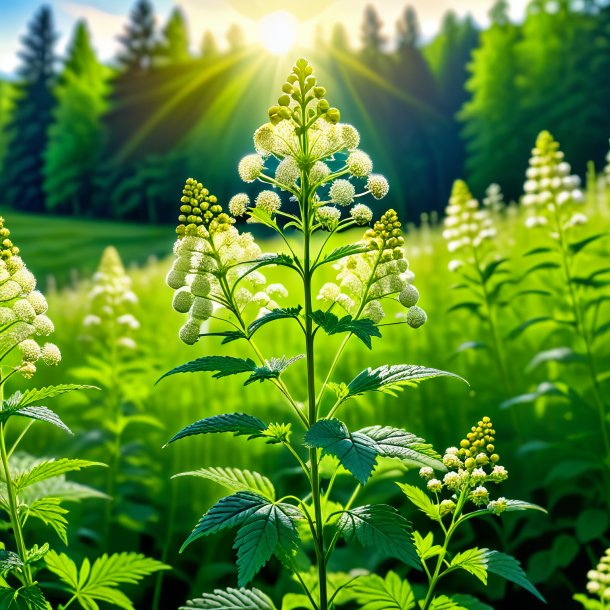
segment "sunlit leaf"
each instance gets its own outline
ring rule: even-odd
[[[270,598],[260,590],[254,588],[250,589],[240,588],[241,589],[229,588],[225,590],[216,589],[211,593],[205,593],[199,598],[188,601],[186,606],[181,607],[180,610],[188,610],[195,608],[209,610],[276,610],[275,606]]]
[[[253,438],[261,436],[261,434],[268,426],[258,418],[244,413],[231,413],[227,414],[215,415],[195,422],[184,428],[170,439],[167,444],[192,435],[215,433],[232,432],[236,436],[247,435]]]
[[[331,312],[325,312],[321,310],[312,312],[311,316],[315,323],[329,335],[341,333],[352,333],[366,345],[370,349],[372,349],[372,337],[382,337],[381,333],[373,321],[367,318],[354,320],[350,314],[340,318]]]

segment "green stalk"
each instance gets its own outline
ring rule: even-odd
[[[25,564],[27,556],[27,552],[20,520],[19,521],[17,498],[10,472],[6,447],[5,434],[5,425],[3,422],[0,426],[0,456],[5,476],[10,523],[12,527],[16,545],[19,555]],[[26,565],[23,570],[26,587],[33,584],[30,567]],[[4,390],[3,385],[0,385],[0,410],[4,397]]]

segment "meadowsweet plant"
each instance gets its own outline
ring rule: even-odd
[[[148,427],[158,428],[162,427],[156,418],[145,412],[145,400],[148,393],[141,377],[147,372],[146,361],[138,344],[139,322],[137,316],[138,299],[132,288],[132,282],[125,270],[117,250],[110,246],[104,250],[89,293],[89,309],[83,321],[82,338],[86,352],[86,364],[72,371],[79,378],[93,380],[103,391],[97,400],[92,400],[83,421],[102,432],[95,441],[87,443],[86,450],[101,457],[108,465],[105,490],[110,499],[106,504],[100,543],[106,546],[113,524],[141,532],[156,515],[152,506],[142,502],[142,498],[152,498],[157,489],[155,472],[145,446],[133,432],[133,427],[140,433]]]
[[[228,213],[202,183],[189,178],[182,193],[174,263],[166,281],[174,291],[173,308],[187,317],[179,336],[187,345],[212,336],[245,348],[249,356],[205,355],[166,373],[210,372],[217,378],[244,374],[246,387],[256,381],[273,385],[287,407],[285,419],[266,423],[254,414],[237,411],[204,418],[179,431],[169,443],[196,435],[229,432],[283,450],[301,472],[306,492],[297,496],[299,488],[277,489],[266,475],[236,468],[206,466],[190,474],[216,482],[232,492],[206,511],[182,547],[201,543],[200,538],[228,529],[236,528],[237,589],[215,590],[189,602],[187,608],[275,608],[274,603],[262,590],[248,587],[274,554],[300,588],[306,608],[327,610],[350,581],[340,584],[327,568],[337,545],[357,543],[421,569],[407,520],[388,504],[358,504],[359,495],[380,462],[397,459],[407,465],[445,471],[442,457],[413,432],[378,424],[350,431],[348,407],[358,396],[379,392],[395,395],[401,388],[450,373],[409,364],[365,368],[350,380],[336,378],[336,366],[352,336],[372,349],[374,338],[381,338],[385,309],[406,313],[402,324],[418,329],[427,320],[405,256],[401,222],[394,210],[379,209],[378,201],[389,195],[387,179],[373,172],[373,161],[360,147],[357,129],[340,121],[340,111],[330,105],[307,60],[299,59],[286,80],[277,104],[269,108],[269,120],[254,133],[255,152],[239,161],[238,173],[245,182],[259,181],[265,186],[254,199],[241,192],[228,201]],[[242,217],[276,231],[286,247],[283,253],[262,253],[250,235],[236,228],[236,218]],[[302,353],[281,354],[264,342],[264,327],[278,323],[301,338]],[[303,289],[290,295],[265,279],[276,270],[295,275]],[[367,227],[361,240],[343,236],[341,245],[332,249],[332,239],[348,228]],[[325,358],[330,365],[320,366],[319,349],[329,350],[335,334],[339,336],[334,358]],[[334,265],[336,281],[324,284],[320,271]],[[289,384],[288,379],[301,378],[302,384]],[[394,341],[400,327],[392,326]]]
[[[580,593],[574,595],[574,600],[580,602],[586,610],[606,610],[610,605],[610,549],[606,549],[604,554],[595,568],[587,572],[587,577],[588,581],[586,586],[588,595]]]
[[[449,263],[449,270],[457,274],[462,281],[456,285],[455,289],[468,295],[451,307],[449,311],[468,310],[479,316],[489,329],[490,344],[471,341],[465,342],[458,348],[458,352],[473,349],[485,348],[490,350],[505,391],[510,392],[511,383],[499,329],[498,319],[504,303],[504,292],[510,280],[505,273],[506,266],[508,259],[500,256],[495,246],[496,230],[494,219],[500,208],[501,194],[491,187],[485,205],[480,207],[479,201],[473,197],[466,183],[459,179],[454,183],[445,218],[443,234],[453,258]]]
[[[585,365],[590,381],[588,392],[583,398],[597,410],[606,473],[610,467],[610,439],[608,430],[607,397],[600,384],[608,372],[598,370],[598,350],[609,327],[600,323],[599,312],[606,298],[599,291],[609,284],[608,269],[591,268],[589,253],[599,241],[608,237],[608,232],[583,234],[581,225],[586,225],[588,218],[584,208],[585,198],[580,188],[580,178],[571,174],[571,167],[565,160],[558,144],[546,130],[538,136],[527,173],[522,203],[529,211],[526,225],[546,239],[546,243],[525,253],[526,257],[537,257],[537,262],[526,273],[553,274],[559,284],[558,291],[541,291],[541,297],[559,297],[560,307],[546,315],[529,319],[522,323],[521,329],[543,323],[554,325],[558,336],[564,340],[566,331],[573,335],[577,342],[541,352],[532,360],[531,369],[545,363],[557,362],[562,363],[577,362]],[[607,476],[605,495],[610,494],[610,480]],[[559,393],[566,395],[568,391],[559,389]],[[571,399],[579,393],[569,395]]]
[[[86,558],[79,567],[65,554],[52,549],[58,539],[62,546],[68,545],[68,525],[66,503],[104,496],[94,489],[66,480],[65,474],[103,464],[79,459],[34,458],[17,450],[35,422],[47,423],[66,431],[71,432],[57,414],[42,404],[46,399],[90,386],[59,385],[16,392],[4,398],[5,382],[17,374],[29,379],[36,373],[36,364],[57,365],[61,359],[60,351],[54,344],[46,342],[40,345],[55,329],[47,314],[47,302],[42,293],[36,290],[36,280],[18,255],[20,250],[13,245],[8,228],[0,217],[0,235],[2,239],[0,254],[0,462],[0,509],[8,516],[7,535],[0,547],[0,607],[4,609],[47,610],[51,607],[39,582],[39,573],[46,569],[59,578],[49,589],[50,594],[57,590],[66,602],[60,609],[79,606],[86,610],[97,607],[97,601],[128,609],[134,606],[118,588],[121,584],[137,582],[146,575],[166,567],[160,563],[137,554],[104,555],[91,564]],[[56,536],[49,540],[32,541],[28,526],[32,520],[43,522]]]
[[[499,214],[503,212],[505,208],[505,204],[504,197],[500,185],[493,183],[488,186],[485,192],[485,196],[482,201],[484,208],[488,209],[493,214]]]
[[[475,547],[463,550],[454,549],[454,537],[467,521],[489,515],[497,517],[506,512],[529,510],[543,510],[539,506],[517,500],[511,500],[497,494],[495,488],[508,478],[508,471],[501,465],[495,444],[496,432],[489,417],[483,417],[456,446],[447,448],[441,460],[447,471],[442,475],[429,466],[422,467],[419,473],[425,484],[425,492],[419,486],[399,482],[398,486],[412,504],[437,526],[438,532],[429,531],[425,535],[417,531],[413,532],[415,550],[427,582],[422,594],[417,593],[410,582],[399,578],[395,572],[390,572],[383,578],[378,575],[365,576],[349,583],[337,603],[355,599],[361,607],[372,608],[379,604],[400,598],[399,608],[462,608],[475,607],[479,602],[465,596],[437,595],[438,584],[450,573],[464,570],[487,585],[488,574],[496,574],[523,587],[540,600],[545,601],[537,590],[529,581],[519,563],[515,558],[495,550]]]

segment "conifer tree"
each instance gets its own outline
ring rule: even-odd
[[[350,49],[349,37],[347,31],[345,27],[342,23],[335,23],[332,29],[330,41],[330,45],[332,49],[342,52],[348,52]]]
[[[215,36],[212,31],[206,30],[203,35],[203,36],[200,48],[200,52],[201,58],[206,59],[211,59],[215,58],[219,55],[219,51]]]
[[[53,113],[54,121],[49,130],[48,148],[45,155],[44,186],[47,197],[47,206],[49,210],[79,214],[89,207],[93,185],[93,179],[100,157],[103,139],[103,128],[101,119],[107,107],[109,69],[99,62],[92,47],[89,32],[84,22],[79,22],[76,26],[68,57],[56,90],[57,105]]]
[[[22,39],[22,49],[19,55],[22,61],[18,73],[20,81],[17,87],[14,113],[7,127],[8,149],[4,160],[3,191],[3,198],[5,202],[19,209],[31,211],[43,211],[45,206],[42,186],[43,180],[43,156],[47,141],[47,131],[52,119],[52,111],[54,104],[52,89],[55,73],[55,47],[57,36],[54,30],[52,11],[49,7],[43,6],[35,15],[29,26],[27,33]]]
[[[162,40],[159,45],[158,50],[158,55],[163,59],[165,63],[173,64],[182,63],[189,60],[191,57],[189,50],[189,37],[186,19],[180,8],[174,7],[162,32]]]
[[[386,40],[382,32],[383,24],[378,12],[372,4],[368,4],[365,9],[362,27],[362,42],[363,54],[372,57],[377,56],[382,53]]]
[[[148,70],[152,67],[155,54],[158,47],[156,32],[156,20],[153,7],[149,0],[137,0],[130,14],[130,19],[124,30],[123,34],[117,38],[123,47],[118,57],[119,62],[127,72],[143,72]]]

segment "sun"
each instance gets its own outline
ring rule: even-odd
[[[259,36],[260,42],[264,48],[272,54],[279,55],[286,53],[293,47],[296,41],[296,30],[297,22],[295,17],[291,13],[284,11],[278,11],[266,15],[259,23]]]

